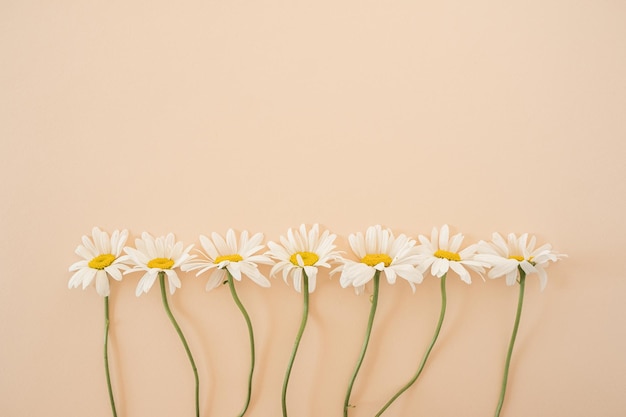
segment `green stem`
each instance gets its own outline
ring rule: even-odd
[[[250,344],[251,360],[251,364],[248,381],[247,398],[243,409],[239,415],[241,417],[244,415],[248,408],[250,403],[252,387],[252,381],[255,364],[255,347],[253,330],[250,318],[246,310],[238,297],[235,287],[234,280],[230,272],[227,269],[229,287],[233,298],[236,304],[244,317],[247,325]]]
[[[526,273],[519,267],[520,274],[519,287],[519,294],[517,310],[515,321],[508,349],[502,383],[500,395],[495,414],[495,417],[499,417],[503,404],[505,395],[508,376],[510,364],[513,348],[516,338],[519,326],[522,309],[524,294]]]
[[[425,353],[419,366],[417,371],[411,380],[400,389],[383,407],[376,415],[375,417],[381,416],[386,409],[418,379],[424,368],[426,362],[437,340],[444,320],[446,309],[447,301],[445,283],[447,274],[444,274],[441,278],[441,309],[438,323],[434,334],[432,340]]]
[[[108,353],[108,346],[109,324],[109,297],[105,295],[104,300],[105,328],[104,331],[104,361],[106,377],[108,392],[113,415],[115,417],[117,417],[117,413],[111,383],[109,366]]]
[[[306,326],[308,316],[309,304],[309,289],[308,276],[303,269],[303,285],[302,289],[304,300],[302,317],[300,327],[295,340],[293,349],[284,379],[282,390],[282,409],[283,417],[287,417],[286,398],[287,389],[292,368],[302,336]]]
[[[376,270],[373,278],[374,286],[369,317],[365,337],[357,363],[353,371],[348,388],[344,402],[344,408],[343,413],[344,417],[348,417],[348,409],[351,407],[350,402],[350,398],[354,383],[357,376],[366,353],[369,341],[371,335],[372,327],[378,302],[380,278],[380,271]]]
[[[195,379],[195,397],[196,417],[199,417],[199,381],[197,369],[192,355],[186,340],[181,330],[170,309],[167,299],[165,284],[165,272],[161,271],[158,273],[161,291],[162,301],[167,314],[179,337],[182,342],[192,367]]]

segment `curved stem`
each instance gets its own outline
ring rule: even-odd
[[[160,271],[158,275],[160,285],[162,300],[165,310],[179,337],[182,342],[192,367],[195,379],[195,397],[196,417],[199,417],[199,381],[197,369],[192,355],[186,340],[181,330],[170,309],[166,294],[164,278],[165,278],[165,272]]]
[[[518,331],[522,309],[524,294],[526,273],[519,267],[520,274],[519,287],[519,294],[517,310],[515,321],[508,349],[502,383],[500,395],[495,414],[496,417],[500,415],[504,400],[509,370],[512,353]]]
[[[343,413],[344,417],[348,417],[348,410],[351,406],[350,401],[351,392],[362,363],[365,356],[370,338],[378,301],[380,277],[380,271],[377,270],[374,275],[373,282],[374,280],[374,286],[369,317],[365,337],[357,363],[353,371],[348,388],[344,402],[344,408]]]
[[[282,390],[282,409],[283,417],[287,417],[286,398],[287,389],[292,368],[302,336],[306,326],[308,316],[309,302],[309,288],[308,277],[303,269],[303,285],[302,289],[304,301],[302,317],[300,327],[295,340],[293,349],[284,379]]]
[[[436,342],[440,332],[445,315],[447,302],[445,283],[447,274],[444,274],[441,278],[441,296],[442,300],[441,305],[441,309],[438,323],[431,342],[426,351],[418,368],[418,369],[412,379],[406,384],[386,403],[376,415],[375,417],[381,416],[386,409],[418,379],[424,368],[426,362]]]
[[[109,323],[109,297],[105,295],[104,300],[104,313],[105,317],[104,342],[104,361],[106,377],[108,392],[113,415],[115,417],[117,417],[117,413],[111,383],[109,366],[108,353],[108,345]]]
[[[238,297],[235,287],[234,280],[230,272],[226,270],[228,277],[228,281],[231,294],[236,304],[244,317],[247,325],[250,344],[251,360],[251,364],[248,381],[247,398],[243,409],[238,416],[242,417],[248,409],[250,403],[252,387],[252,381],[255,364],[255,347],[253,330],[250,318],[246,310]]]

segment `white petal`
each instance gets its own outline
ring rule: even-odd
[[[104,271],[105,271],[110,274],[112,278],[118,281],[122,281],[122,275],[117,266],[111,265],[112,266],[105,267]]]
[[[69,268],[70,273],[71,272],[81,270],[79,269],[89,268],[88,265],[88,261],[86,260],[82,260],[72,264]]]
[[[450,262],[450,268],[459,275],[460,279],[468,284],[471,284],[471,277],[468,271],[460,264],[456,262]]]
[[[449,228],[447,224],[446,224],[441,228],[440,232],[438,245],[439,243],[439,248],[443,250],[448,250],[449,248],[448,244],[449,236]]]
[[[419,269],[414,267],[410,265],[397,265],[392,267],[397,275],[406,280],[410,282],[420,284],[423,280],[423,276]]]
[[[177,288],[181,288],[181,284],[180,280],[177,275],[175,270],[171,269],[170,269],[163,271],[167,274],[168,279],[170,294],[174,294]]]
[[[506,274],[506,284],[509,286],[511,286],[515,284],[517,280],[518,275],[518,271],[519,270],[515,269],[510,272]]]
[[[219,254],[215,246],[211,240],[207,237],[203,235],[200,235],[199,240],[200,238],[201,245],[207,253],[208,256],[211,261],[214,261],[218,256],[219,258]]]
[[[375,273],[375,269],[368,267],[364,268],[354,268],[350,273],[354,274],[352,280],[352,285],[356,287],[363,285],[372,280]]]
[[[135,293],[137,297],[143,293],[147,293],[153,285],[157,276],[158,271],[154,270],[148,270],[143,276],[140,280],[137,286]]]
[[[393,268],[386,268],[384,272],[388,282],[391,285],[395,284],[396,280],[396,273]]]
[[[208,281],[205,288],[207,292],[208,291],[209,291],[220,286],[225,280],[226,279],[226,275],[225,271],[220,269],[216,269],[209,277]]]
[[[106,272],[103,270],[98,270],[96,277],[96,292],[100,295],[104,297],[109,296],[110,292],[109,283]]]
[[[227,232],[226,237],[226,242],[230,250],[230,254],[235,254],[239,252],[237,243],[237,239],[235,233],[233,229],[229,229]]]
[[[99,255],[97,253],[93,254],[87,249],[84,246],[80,245],[75,249],[75,253],[83,258],[88,261]]]
[[[95,277],[97,272],[97,270],[89,268],[90,269],[85,269],[85,273],[83,277],[82,278],[82,289],[84,289],[91,284]]]
[[[233,278],[239,281],[241,281],[241,262],[230,262],[227,268],[230,273],[232,274]]]
[[[316,275],[312,277],[309,277],[308,282],[308,289],[309,293],[313,293],[315,291],[316,287]]]
[[[297,292],[301,292],[302,290],[302,269],[300,268],[294,268],[293,275],[294,288]]]
[[[305,266],[304,268],[304,272],[305,272],[309,279],[309,292],[313,292],[313,291],[315,287],[317,274],[318,270],[316,267],[310,266]]]
[[[261,274],[257,268],[247,263],[243,263],[241,269],[243,274],[249,277],[252,281],[261,286],[266,288],[271,286],[270,281],[266,277]]]
[[[547,284],[547,274],[544,268],[537,268],[538,276],[539,274],[540,284],[540,289],[542,292],[545,288]]]

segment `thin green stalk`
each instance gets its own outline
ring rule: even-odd
[[[442,300],[441,305],[441,309],[438,323],[431,342],[426,351],[419,366],[417,371],[411,380],[400,389],[383,407],[376,415],[375,417],[380,417],[387,408],[416,381],[422,372],[429,356],[437,340],[444,320],[446,309],[447,301],[445,283],[447,274],[444,274],[441,278],[441,296]]]
[[[515,321],[508,349],[502,383],[500,395],[495,414],[495,417],[499,417],[503,404],[505,395],[508,376],[511,358],[519,326],[524,296],[525,280],[526,275],[523,269],[519,268],[520,274],[519,287],[519,294],[517,310]]]
[[[117,417],[117,413],[111,383],[109,366],[108,353],[108,346],[109,324],[109,297],[105,295],[104,300],[104,312],[105,318],[104,341],[104,361],[106,377],[108,392],[112,410],[113,416]]]
[[[181,330],[170,309],[167,299],[164,277],[165,279],[165,272],[161,271],[158,273],[161,291],[162,301],[167,314],[177,333],[182,342],[192,367],[195,379],[195,397],[196,417],[199,417],[199,379],[196,365],[186,340]]]
[[[250,344],[251,360],[251,364],[248,381],[247,397],[243,409],[239,415],[241,417],[244,415],[248,408],[250,403],[252,387],[252,382],[255,364],[255,347],[253,330],[250,318],[246,310],[238,297],[235,287],[234,280],[230,272],[227,269],[229,287],[233,298],[236,304],[244,317],[247,325]]]
[[[282,390],[282,409],[283,417],[287,417],[286,398],[287,389],[292,368],[302,336],[306,326],[308,316],[309,304],[309,287],[308,276],[303,269],[303,285],[302,289],[304,301],[303,302],[303,310],[301,322],[294,344],[293,350],[291,355],[286,373],[284,379]]]
[[[350,402],[350,398],[353,387],[355,381],[365,356],[370,338],[378,301],[380,278],[380,271],[376,270],[373,280],[374,284],[373,295],[372,295],[370,312],[365,337],[357,363],[353,371],[348,388],[344,402],[344,408],[343,413],[344,417],[348,417],[348,409],[351,407]]]

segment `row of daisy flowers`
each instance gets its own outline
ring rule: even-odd
[[[349,235],[348,240],[355,258],[344,257],[335,244],[336,235],[327,230],[321,232],[317,223],[309,229],[304,225],[290,230],[276,242],[263,243],[263,233],[250,235],[246,230],[238,234],[230,228],[224,236],[213,232],[211,236],[199,235],[201,249],[192,252],[193,244],[186,247],[171,234],[155,238],[145,231],[135,242],[135,247],[125,246],[129,235],[127,230],[116,230],[110,235],[94,226],[91,237],[85,236],[75,252],[84,259],[71,265],[69,270],[74,273],[69,281],[69,288],[81,287],[85,289],[93,283],[98,294],[104,298],[105,324],[104,357],[108,392],[113,416],[117,417],[117,413],[108,364],[108,347],[110,278],[120,281],[125,274],[143,272],[136,289],[137,296],[148,292],[158,280],[164,308],[183,345],[193,371],[195,382],[195,415],[200,417],[199,382],[196,364],[185,337],[169,306],[168,293],[172,296],[181,285],[177,271],[195,271],[196,276],[209,273],[206,291],[211,290],[223,284],[228,284],[231,294],[247,325],[250,347],[250,368],[245,402],[238,416],[244,416],[250,403],[255,362],[255,347],[252,321],[237,293],[236,284],[244,276],[263,287],[270,287],[270,280],[260,272],[259,265],[272,265],[270,276],[281,275],[287,284],[291,278],[295,290],[303,295],[302,317],[285,374],[281,394],[282,416],[287,417],[287,394],[290,377],[302,336],[307,324],[310,294],[315,290],[319,268],[332,268],[330,275],[339,274],[339,283],[344,288],[353,287],[357,294],[363,294],[366,283],[372,283],[371,305],[362,346],[347,387],[343,408],[344,417],[355,407],[350,401],[352,390],[368,348],[378,303],[381,277],[392,285],[400,278],[405,280],[414,292],[426,272],[440,280],[441,308],[434,334],[415,372],[379,410],[375,417],[382,415],[394,401],[412,386],[420,376],[442,328],[447,305],[446,278],[451,271],[467,284],[471,284],[471,272],[491,278],[505,277],[507,285],[519,284],[519,295],[515,321],[507,352],[495,417],[499,416],[503,405],[511,358],[522,310],[526,276],[537,273],[542,291],[547,283],[546,267],[567,255],[555,252],[548,243],[537,247],[535,236],[509,234],[506,239],[497,233],[493,233],[491,242],[481,241],[463,247],[464,236],[460,233],[451,236],[448,225],[433,229],[430,237],[421,235],[416,240],[404,234],[395,236],[391,230],[378,225],[369,227],[366,231]]]

